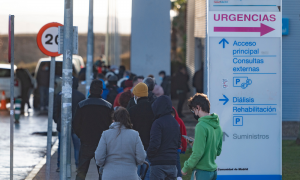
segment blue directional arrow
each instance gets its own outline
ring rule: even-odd
[[[229,44],[229,43],[224,37],[219,43],[219,44],[223,43],[223,48],[225,48],[225,43]]]
[[[219,101],[224,101],[223,105],[224,105],[230,100],[224,95],[222,96],[226,99],[219,99]]]

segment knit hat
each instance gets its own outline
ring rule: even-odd
[[[148,88],[146,84],[144,83],[138,83],[134,88],[132,93],[136,96],[139,97],[148,97]]]

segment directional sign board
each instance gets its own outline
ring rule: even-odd
[[[211,112],[217,113],[220,117],[221,126],[223,130],[223,148],[221,156],[217,157],[218,171],[218,180],[281,180],[282,176],[282,152],[281,148],[282,110],[282,101],[281,97],[282,77],[281,71],[282,61],[282,23],[281,0],[229,0],[225,1],[209,0],[208,6],[209,10],[207,19],[208,23],[208,64],[209,68],[208,73],[208,93],[211,103]]]
[[[63,25],[59,23],[53,22],[54,23],[49,23],[43,26],[40,30],[37,36],[37,43],[40,50],[46,55],[54,57],[60,55],[58,52],[58,46],[59,42],[58,37],[58,27]]]

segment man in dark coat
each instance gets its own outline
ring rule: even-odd
[[[180,118],[184,117],[184,114],[183,116],[182,111],[183,105],[187,97],[187,94],[190,90],[188,85],[189,77],[186,71],[186,67],[181,67],[177,73],[176,72],[175,78],[174,78],[176,82],[176,86],[175,87],[179,102],[178,103],[177,111]]]
[[[160,71],[159,74],[161,81],[162,79],[161,87],[162,87],[164,91],[164,95],[170,96],[171,92],[171,77],[166,75],[166,72],[164,71]]]
[[[103,91],[103,86],[102,81],[98,80],[93,80],[90,87],[90,96],[85,100],[79,103],[76,109],[75,115],[73,119],[73,129],[76,134],[80,139],[81,145],[79,156],[79,164],[77,172],[76,180],[84,180],[88,171],[90,160],[94,157],[94,153],[97,147],[101,137],[103,131],[107,130],[112,122],[112,118],[113,108],[112,104],[102,99],[101,95]],[[99,170],[99,167],[96,168]]]
[[[154,119],[154,115],[152,111],[151,104],[152,103],[148,101],[148,89],[147,85],[143,83],[139,83],[134,87],[133,92],[134,96],[134,100],[137,104],[129,109],[130,118],[133,125],[133,129],[137,131],[138,131],[140,136],[145,150],[148,148],[150,139],[150,132],[152,124]],[[139,166],[138,170],[140,171],[137,173],[143,173],[141,172],[145,169],[144,168],[143,166]],[[149,171],[148,170],[146,177],[147,180],[149,175]],[[148,161],[147,158],[146,161]]]
[[[60,92],[56,97],[54,101],[53,118],[55,122],[56,124],[57,122],[57,127],[59,143],[58,149],[57,166],[58,167],[56,171],[59,172],[60,170],[60,142],[61,122],[61,100],[62,92]],[[74,77],[73,76],[72,95],[72,117],[74,117],[75,111],[78,104],[80,102],[84,100],[85,100],[85,98],[84,94],[83,94],[77,90],[78,88],[78,79]],[[72,130],[72,135],[71,133],[74,149],[74,155],[76,167],[77,169],[79,162],[79,156],[80,144],[80,140],[74,132]]]
[[[176,120],[171,114],[173,110],[172,109],[172,103],[170,97],[164,95],[157,98],[157,99],[152,105],[152,110],[154,114],[155,120],[151,128],[150,137],[150,141],[147,153],[150,163],[151,163],[150,180],[167,179],[177,179],[177,169],[176,165],[177,161],[177,151],[181,144],[181,137],[179,125]]]

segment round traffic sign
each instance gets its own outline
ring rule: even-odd
[[[40,50],[46,55],[54,57],[54,56],[58,56],[60,55],[58,52],[58,45],[59,41],[58,36],[58,28],[59,26],[63,26],[62,24],[54,22],[53,22],[45,25],[41,28],[37,36],[37,44]]]

